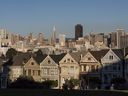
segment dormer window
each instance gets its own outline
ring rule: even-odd
[[[110,60],[113,60],[113,56],[111,54],[109,57]]]

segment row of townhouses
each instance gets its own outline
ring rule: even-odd
[[[18,77],[22,75],[31,76],[33,77],[35,81],[39,81],[39,82],[47,80],[57,80],[58,82],[58,88],[62,88],[62,86],[66,79],[70,79],[72,78],[82,80],[80,79],[88,80],[87,84],[88,84],[89,87],[89,80],[92,78],[97,78],[102,81],[102,86],[105,86],[110,84],[112,79],[118,77],[125,78],[128,82],[128,56],[127,54],[124,58],[124,54],[122,50],[120,49],[103,49],[105,50],[93,51],[89,51],[66,53],[58,55],[38,55],[27,53],[21,53],[14,56],[12,60],[11,64],[9,64],[9,69],[10,69],[8,77],[13,81],[17,79]],[[0,57],[0,63],[2,59]]]

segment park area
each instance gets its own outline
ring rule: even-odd
[[[43,89],[1,89],[0,92],[0,96],[128,96],[128,91],[126,90],[127,91],[121,90],[116,90],[118,91],[114,90],[112,91],[110,90],[83,90],[85,91],[78,90],[67,90],[63,91],[65,90],[50,89],[45,89],[47,90]]]

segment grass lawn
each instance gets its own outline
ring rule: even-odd
[[[74,90],[70,91],[56,90],[52,90],[36,89],[1,89],[0,92],[0,96],[128,96],[128,91],[111,91],[107,90],[109,91],[105,90],[107,91],[103,90],[88,90],[84,91]]]

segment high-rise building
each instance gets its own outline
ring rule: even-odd
[[[122,47],[121,44],[122,42],[121,37],[124,36],[125,32],[124,29],[117,29],[117,48],[121,48]]]
[[[77,24],[75,27],[75,40],[78,40],[79,37],[83,37],[83,26],[81,24]]]
[[[110,35],[110,44],[111,48],[115,48],[117,45],[117,32],[111,32]]]

